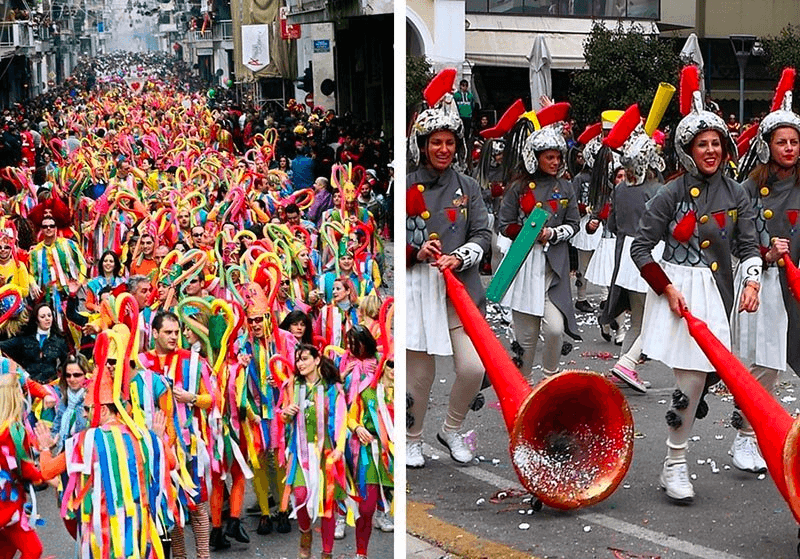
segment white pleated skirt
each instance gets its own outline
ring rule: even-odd
[[[615,256],[615,251],[616,237],[606,237],[601,239],[588,264],[585,276],[588,281],[600,287],[609,287],[613,276]]]
[[[642,352],[652,359],[660,361],[670,367],[699,371],[710,372],[715,370],[705,355],[690,335],[684,320],[671,312],[667,297],[656,295],[654,291],[648,290],[645,304],[642,331]],[[688,308],[694,316],[706,322],[710,330],[727,348],[731,348],[731,338],[730,329],[723,302],[710,269],[702,267],[681,266],[666,262],[660,262],[662,267],[674,286],[685,298]]]
[[[753,364],[782,371],[786,370],[788,317],[785,309],[778,268],[774,267],[767,268],[762,274],[758,309],[755,313],[737,312],[738,303],[743,287],[743,274],[739,265],[734,280],[737,287],[731,319],[731,328],[734,352],[744,365],[749,367]]]
[[[452,346],[449,332],[446,288],[442,274],[437,268],[426,263],[420,263],[406,270],[406,296],[407,300],[406,323],[406,348],[413,351],[423,351],[431,355],[453,355]]]
[[[581,217],[578,232],[570,240],[570,244],[578,250],[589,251],[596,250],[601,241],[603,230],[603,224],[601,223],[597,230],[591,234],[587,232],[585,227],[591,218],[589,214],[588,214]]]
[[[537,242],[528,254],[502,300],[501,305],[516,311],[540,317],[544,315],[544,308],[546,287],[546,256],[543,250],[543,245]]]
[[[627,236],[624,238],[622,251],[620,257],[619,269],[617,273],[615,284],[625,289],[640,293],[647,293],[649,287],[646,281],[642,277],[630,254],[630,249],[633,241],[633,237]],[[654,260],[659,261],[662,256],[664,248],[664,242],[660,241],[652,250]]]

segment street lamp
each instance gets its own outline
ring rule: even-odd
[[[739,121],[742,125],[744,121],[744,76],[745,70],[749,57],[754,54],[759,54],[754,47],[757,45],[757,37],[750,35],[738,35],[734,34],[729,37],[738,63],[739,71]]]

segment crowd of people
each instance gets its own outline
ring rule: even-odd
[[[441,269],[452,269],[463,282],[474,303],[483,310],[486,291],[478,273],[493,274],[499,259],[491,260],[492,243],[506,259],[535,207],[548,211],[547,220],[498,306],[516,338],[510,350],[522,375],[532,384],[561,373],[558,360],[571,349],[564,336],[579,339],[575,315],[582,316],[585,324],[595,315],[605,341],[621,346],[620,356],[607,375],[622,387],[645,394],[649,385],[636,370],[647,359],[661,362],[673,369],[676,386],[667,415],[667,456],[658,474],[660,485],[674,502],[691,502],[695,496],[686,456],[694,420],[707,415],[706,393],[719,379],[708,357],[690,335],[682,319],[687,312],[705,321],[713,332],[771,393],[782,370],[800,371],[796,341],[800,306],[788,287],[786,260],[797,262],[800,255],[797,220],[800,197],[800,116],[791,109],[792,79],[782,79],[772,108],[738,144],[731,135],[740,130],[707,108],[697,88],[697,68],[690,66],[681,71],[681,119],[670,134],[677,171],[668,170],[662,132],[634,106],[603,112],[601,120],[573,138],[568,103],[546,103],[533,120],[519,100],[492,127],[481,126],[481,153],[471,154],[445,70],[426,88],[428,108],[418,115],[408,145],[411,171],[407,178],[407,319],[408,402],[406,463],[410,467],[424,467],[423,424],[435,373],[434,355],[453,355],[456,377],[450,392],[447,415],[437,437],[457,463],[471,463],[475,453],[459,430],[481,387],[483,370],[474,346],[482,341],[469,339],[446,297]],[[752,424],[735,408],[730,423],[738,431],[730,450],[734,467],[759,474],[767,469]],[[601,303],[598,308],[587,299],[587,282],[599,287]],[[665,108],[670,95],[653,99],[654,111]],[[535,365],[540,333],[544,341],[540,365]]]
[[[386,194],[391,188],[390,149],[373,128],[350,117],[290,103],[287,107],[243,107],[196,88],[184,67],[166,55],[121,53],[83,62],[71,78],[45,95],[5,111],[0,220],[0,417],[0,555],[38,558],[43,552],[35,530],[37,510],[25,497],[32,484],[51,484],[65,525],[82,557],[162,557],[169,546],[173,557],[187,557],[184,530],[191,524],[198,559],[252,539],[244,522],[246,485],[252,481],[259,535],[294,533],[299,540],[298,557],[311,557],[313,522],[321,519],[321,557],[332,557],[334,543],[354,524],[357,558],[367,558],[371,530],[392,531],[394,358],[393,305],[383,244],[388,240]]]

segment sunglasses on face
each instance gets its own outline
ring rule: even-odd
[[[44,230],[54,229],[56,228],[55,224],[50,224],[44,225],[43,223],[42,228]]]
[[[85,376],[85,373],[81,372],[77,373],[65,373],[65,378],[69,379],[70,378],[80,378]]]
[[[108,359],[106,362],[106,366],[109,367],[115,367],[116,365],[116,360],[112,359]]]
[[[258,316],[254,317],[248,317],[246,321],[250,324],[254,324],[263,323],[265,317],[261,316]]]

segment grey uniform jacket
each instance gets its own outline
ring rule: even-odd
[[[500,231],[509,236],[509,226],[522,226],[530,211],[526,212],[521,204],[521,197],[533,195],[535,203],[552,214],[545,226],[555,229],[557,236],[550,241],[546,254],[547,261],[556,276],[548,289],[548,297],[561,312],[565,320],[565,330],[573,339],[580,340],[573,309],[569,278],[570,269],[568,240],[578,231],[579,218],[576,194],[572,185],[569,181],[537,173],[533,178],[526,178],[514,181],[505,192],[500,208],[498,218]],[[529,187],[534,183],[534,189]]]
[[[485,290],[480,280],[478,265],[483,254],[488,251],[491,243],[491,233],[486,207],[482,200],[481,190],[476,181],[449,168],[441,174],[427,167],[423,167],[407,175],[407,188],[421,183],[424,187],[423,196],[430,216],[425,222],[425,241],[435,232],[441,242],[444,254],[456,253],[463,260],[464,266],[455,275],[463,282],[473,301],[483,313],[485,309]],[[429,263],[411,262],[408,264],[429,266]]]
[[[765,184],[760,188],[751,178],[742,183],[753,204],[756,217],[756,224],[762,256],[769,249],[772,237],[779,237],[789,239],[790,255],[793,262],[797,263],[800,256],[800,185],[796,185],[796,176],[779,181],[772,177]],[[789,319],[787,337],[787,361],[795,372],[800,373],[800,310],[800,306],[789,290],[785,273],[780,273],[784,304]],[[763,266],[776,266],[776,262],[768,264],[764,261]]]
[[[710,177],[701,179],[686,173],[662,187],[648,203],[631,247],[631,256],[646,281],[658,292],[652,276],[642,269],[653,261],[651,251],[660,239],[665,241],[663,260],[679,265],[710,268],[726,310],[726,316],[730,316],[734,301],[733,269],[731,255],[735,255],[741,260],[760,256],[755,225],[753,205],[741,185],[717,172]],[[680,241],[674,237],[676,226],[685,219],[697,220],[686,241]]]

